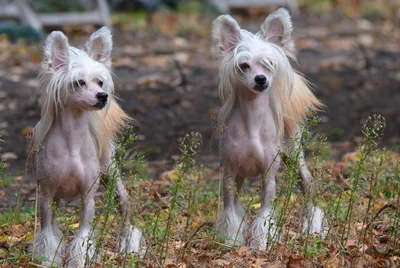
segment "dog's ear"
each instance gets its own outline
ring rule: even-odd
[[[44,48],[45,62],[49,62],[49,67],[54,70],[58,70],[68,64],[69,58],[69,46],[67,37],[60,31],[54,31],[46,38]]]
[[[291,35],[293,28],[290,15],[288,11],[284,8],[281,8],[269,15],[261,26],[261,36],[265,42],[270,42],[275,44],[281,47],[290,53],[294,53],[294,43]]]
[[[240,40],[240,27],[234,18],[228,15],[221,15],[213,21],[212,26],[212,30],[213,52],[217,55],[224,55],[233,51],[236,46]]]
[[[112,36],[110,30],[106,27],[102,27],[91,35],[88,40],[86,44],[85,48],[89,56],[93,59],[104,64],[109,68],[111,67],[111,62],[112,40]]]

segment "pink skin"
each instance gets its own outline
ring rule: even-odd
[[[111,35],[108,29],[102,28],[91,36],[87,45],[87,52],[69,46],[67,39],[61,32],[53,32],[46,40],[41,75],[42,89],[41,102],[42,108],[41,119],[35,128],[35,142],[41,147],[36,156],[36,174],[40,187],[40,230],[36,235],[33,242],[33,255],[47,258],[44,264],[49,265],[62,266],[64,244],[61,233],[57,226],[52,206],[62,199],[69,200],[80,198],[82,205],[78,232],[70,246],[67,267],[84,267],[86,258],[91,259],[94,255],[94,250],[91,239],[93,231],[91,226],[95,212],[95,204],[94,197],[99,185],[101,172],[106,174],[111,164],[112,143],[108,144],[110,153],[99,158],[96,142],[99,141],[99,122],[102,118],[96,116],[96,111],[104,107],[106,103],[104,95],[102,103],[98,93],[111,94],[113,89],[112,80],[108,67],[110,66],[109,57],[111,50]],[[130,212],[129,197],[121,181],[117,180],[116,186],[124,221],[121,226],[119,247],[119,251],[141,253],[142,239],[141,232],[130,224]]]
[[[74,83],[72,91],[76,91],[69,95],[67,101],[68,104],[78,106],[83,109],[94,110],[99,110],[94,106],[100,101],[96,96],[99,92],[106,93],[102,88],[101,84],[101,80],[97,78],[93,78],[91,79],[87,76],[84,78],[77,79],[77,81],[84,81],[84,85],[80,85],[76,82]]]
[[[228,15],[222,15],[213,22],[213,34],[214,52],[221,57],[221,64],[219,74],[220,82],[219,91],[223,104],[219,116],[219,124],[223,124],[224,130],[220,139],[220,156],[223,169],[222,190],[224,208],[217,218],[217,233],[230,238],[224,241],[228,245],[249,243],[253,247],[264,250],[270,237],[275,241],[280,239],[276,231],[273,207],[273,202],[276,196],[276,185],[275,176],[280,165],[280,157],[279,153],[283,144],[283,137],[279,135],[276,117],[277,113],[281,112],[279,102],[286,101],[293,87],[294,72],[286,55],[294,52],[293,41],[290,34],[292,29],[289,15],[286,10],[280,9],[266,18],[260,32],[255,35],[240,28],[236,21]],[[239,195],[244,178],[248,178],[260,176],[262,181],[260,191],[261,208],[256,218],[249,229],[250,239],[246,241],[247,222],[245,218],[245,212],[240,203]],[[322,231],[323,212],[317,208],[311,208],[311,219],[307,219],[308,223],[303,225],[311,233]],[[311,176],[305,163],[303,152],[297,159],[302,180],[302,191],[306,193]],[[265,81],[263,88],[257,82],[257,76],[262,76]],[[300,145],[294,144],[295,149]]]
[[[244,70],[240,70],[242,79],[240,79],[242,84],[248,89],[249,89],[256,94],[262,93],[254,88],[258,85],[255,81],[256,76],[265,76],[267,82],[266,85],[270,86],[273,82],[273,72],[259,62],[261,61],[256,57],[254,57],[247,61],[243,61],[239,63],[239,69],[242,64],[247,64],[248,67]],[[265,90],[269,89],[268,88],[268,87],[264,89]],[[239,84],[239,81],[235,82]]]

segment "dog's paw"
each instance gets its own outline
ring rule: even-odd
[[[256,218],[252,224],[250,231],[249,247],[254,248],[260,250],[264,250],[272,243],[280,242],[281,238],[277,228],[275,220],[268,214],[260,215]]]
[[[95,249],[93,241],[87,236],[77,236],[71,243],[69,251],[69,256],[68,260],[67,265],[68,268],[85,267],[89,266],[88,262],[91,262],[95,255]]]
[[[219,215],[217,219],[216,230],[217,234],[220,238],[224,240],[224,244],[228,246],[241,245],[245,245],[245,238],[244,234],[245,234],[247,228],[247,224],[244,218],[239,216],[234,210],[225,210]]]
[[[121,230],[118,236],[118,241],[117,243],[119,252],[126,253],[133,253],[138,254],[138,256],[142,258],[145,255],[146,251],[146,243],[141,231],[137,228],[136,228],[129,224],[123,228]]]
[[[311,207],[311,208],[306,215],[303,220],[303,227],[302,231],[306,233],[313,234],[319,234],[323,239],[326,237],[328,229],[328,224],[323,212],[321,208],[315,207]]]
[[[45,228],[47,229],[40,230],[34,238],[32,244],[32,254],[42,260],[42,264],[46,266],[58,267],[62,267],[62,261],[65,245],[64,241],[62,239],[62,233],[60,235],[51,228]]]

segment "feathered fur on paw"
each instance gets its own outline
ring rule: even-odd
[[[145,255],[146,249],[146,243],[141,231],[137,228],[136,228],[129,224],[124,228],[121,230],[118,236],[118,249],[120,252],[127,253],[135,253],[139,255],[139,257],[143,257]]]
[[[216,230],[218,235],[225,239],[225,244],[230,246],[235,245],[245,245],[245,237],[244,235],[247,228],[247,223],[245,219],[237,214],[234,209],[230,210],[225,210],[218,216]]]

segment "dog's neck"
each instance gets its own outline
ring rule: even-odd
[[[53,127],[57,127],[61,130],[61,134],[69,149],[72,151],[75,149],[79,149],[83,146],[86,141],[85,137],[90,134],[89,125],[89,112],[83,110],[73,106],[68,105],[63,107],[62,111],[56,117],[54,122]]]
[[[256,94],[248,89],[243,87],[236,88],[237,96],[233,109],[238,109],[241,116],[245,125],[248,135],[251,136],[256,135],[262,126],[265,125],[265,122],[269,117],[272,113],[269,103],[269,96],[268,92],[264,92],[260,94]]]

